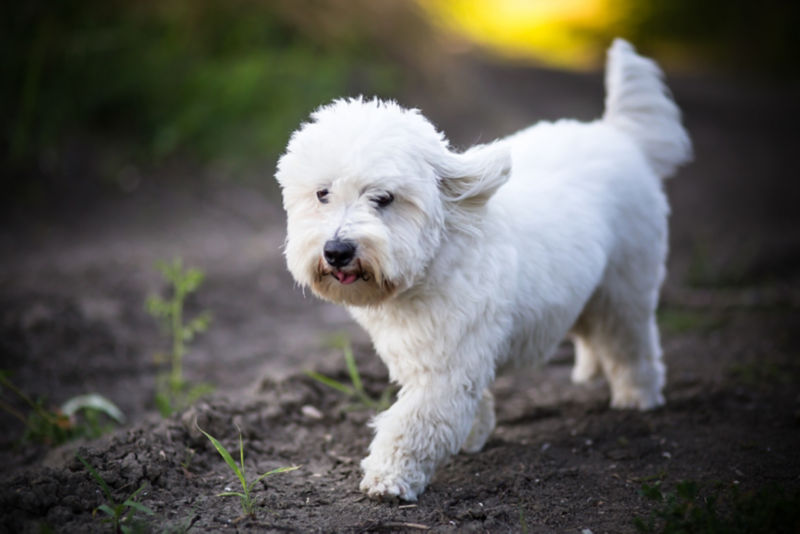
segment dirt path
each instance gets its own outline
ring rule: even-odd
[[[109,531],[91,511],[103,502],[100,491],[74,456],[76,447],[99,471],[119,499],[145,484],[140,501],[154,511],[144,530],[159,532],[188,520],[194,532],[219,531],[432,531],[634,532],[633,519],[660,507],[640,494],[644,484],[660,483],[670,490],[681,480],[698,481],[704,494],[728,494],[734,486],[746,493],[776,485],[797,496],[800,478],[800,363],[798,359],[800,235],[796,157],[798,105],[782,88],[751,87],[688,79],[672,83],[695,141],[697,161],[667,186],[673,207],[672,254],[661,319],[669,382],[666,408],[647,414],[610,411],[604,384],[579,389],[568,382],[572,351],[566,345],[550,365],[498,380],[498,428],[481,454],[456,457],[442,470],[415,506],[369,502],[358,492],[359,462],[369,441],[368,412],[349,410],[339,394],[305,378],[300,371],[311,366],[345,379],[341,354],[323,343],[331,331],[349,331],[369,387],[376,394],[385,387],[385,376],[365,337],[341,310],[296,291],[280,257],[284,221],[272,189],[213,184],[189,188],[159,176],[146,176],[134,193],[105,195],[103,203],[79,204],[45,217],[21,215],[0,230],[0,355],[18,387],[56,403],[92,390],[110,397],[128,416],[130,425],[101,440],[50,450],[14,447],[22,427],[4,413],[1,446],[0,532],[32,532],[48,526],[58,532]],[[600,77],[500,68],[473,62],[462,69],[466,89],[455,98],[444,90],[408,96],[410,104],[420,106],[461,145],[507,133],[538,118],[597,116],[601,105]],[[186,364],[189,379],[214,383],[219,392],[186,412],[164,421],[153,414],[154,354],[163,342],[154,322],[144,311],[144,297],[162,286],[152,264],[177,255],[207,271],[207,280],[188,306],[190,314],[209,309],[214,315],[212,328],[195,343]],[[243,520],[237,499],[214,497],[237,482],[208,442],[194,430],[194,420],[233,450],[237,424],[244,432],[248,469],[253,473],[296,463],[301,469],[269,478],[255,489],[257,514]],[[725,513],[745,513],[725,500]]]

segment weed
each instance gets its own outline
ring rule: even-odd
[[[145,484],[140,487],[121,502],[115,500],[108,485],[95,468],[79,455],[76,455],[78,460],[84,465],[92,477],[100,487],[107,501],[100,505],[93,511],[93,516],[98,510],[107,516],[102,521],[111,524],[113,532],[126,534],[144,530],[141,525],[135,521],[135,513],[139,512],[149,515],[154,515],[153,511],[135,500],[145,488]]]
[[[660,481],[653,485],[643,484],[640,491],[645,498],[656,503],[657,507],[647,518],[635,517],[634,524],[638,532],[645,533],[678,534],[688,533],[707,534],[746,534],[755,533],[774,534],[799,532],[800,526],[800,493],[787,494],[783,488],[772,486],[753,492],[742,493],[736,485],[726,487],[719,485],[703,492],[700,485],[693,481],[681,481],[675,487],[674,492],[662,492]]]
[[[170,263],[162,261],[157,263],[157,267],[166,281],[170,283],[171,295],[166,299],[156,295],[149,296],[146,303],[147,311],[161,322],[171,341],[171,348],[168,354],[157,354],[156,359],[160,362],[168,359],[169,371],[158,375],[156,381],[156,405],[162,416],[167,417],[176,411],[186,408],[199,398],[213,391],[213,386],[203,383],[192,385],[183,379],[183,359],[187,352],[187,348],[197,335],[207,330],[212,317],[208,311],[203,312],[189,321],[184,323],[184,306],[186,298],[198,289],[204,278],[203,272],[195,268],[184,268],[181,258],[177,257]]]
[[[26,415],[15,408],[10,403],[0,398],[0,408],[22,422],[26,429],[21,440],[28,442],[34,442],[49,445],[57,445],[79,437],[96,438],[109,430],[111,426],[108,422],[113,421],[120,424],[124,422],[124,416],[117,406],[104,397],[96,393],[77,396],[66,401],[59,409],[48,409],[42,399],[33,400],[9,380],[5,372],[0,372],[0,384],[29,406],[31,412]]]
[[[379,412],[388,409],[391,405],[391,400],[396,388],[388,387],[383,391],[378,399],[374,399],[365,391],[349,340],[345,334],[340,334],[332,337],[330,344],[343,350],[346,365],[351,382],[351,386],[311,370],[307,370],[306,374],[313,379],[342,393],[347,396],[356,400],[356,407],[362,407],[375,410]]]
[[[251,494],[253,487],[259,482],[268,476],[295,470],[301,466],[282,467],[263,473],[251,482],[247,482],[245,471],[243,443],[241,432],[239,429],[239,441],[240,465],[237,465],[231,455],[223,445],[215,438],[198,427],[198,428],[210,441],[229,467],[240,481],[243,492],[227,491],[218,494],[217,496],[239,496],[241,503],[243,512],[245,516],[253,516],[255,503]]]

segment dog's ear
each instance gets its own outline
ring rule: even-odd
[[[509,150],[506,144],[497,142],[484,145],[478,145],[460,154],[445,150],[445,155],[433,163],[439,177],[439,185],[442,195],[445,199],[465,207],[479,207],[484,205],[488,200],[509,178],[511,166],[511,159]]]

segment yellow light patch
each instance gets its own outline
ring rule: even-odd
[[[436,24],[492,51],[503,56],[516,59],[531,59],[553,66],[576,69],[596,68],[615,24],[621,1],[617,0],[418,0],[423,10]]]

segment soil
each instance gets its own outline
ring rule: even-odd
[[[376,532],[429,530],[436,532],[635,532],[634,517],[647,517],[656,505],[642,495],[643,485],[659,483],[668,490],[684,479],[698,482],[704,491],[735,486],[747,492],[776,486],[796,495],[800,487],[800,363],[798,357],[800,321],[800,213],[796,211],[800,106],[785,85],[678,77],[671,84],[695,143],[696,161],[666,184],[673,208],[670,271],[662,302],[662,339],[669,376],[666,407],[647,413],[609,410],[606,384],[577,387],[568,382],[573,350],[565,343],[547,366],[502,376],[495,385],[499,424],[482,453],[455,456],[438,474],[417,503],[372,502],[358,492],[359,464],[371,437],[369,410],[356,408],[340,393],[307,377],[302,370],[312,368],[347,382],[342,353],[325,342],[332,333],[343,331],[350,336],[367,389],[376,397],[387,387],[386,375],[367,338],[340,308],[321,302],[295,288],[279,254],[284,232],[282,211],[267,168],[256,180],[234,184],[216,179],[212,170],[163,169],[150,171],[130,167],[109,179],[102,191],[85,194],[81,182],[62,184],[63,196],[31,210],[8,209],[0,233],[0,365],[20,389],[55,406],[78,394],[96,391],[118,404],[128,423],[102,438],[51,447],[20,443],[23,426],[4,411],[0,417],[0,532],[108,532],[97,509],[106,499],[75,453],[93,465],[120,501],[144,485],[137,498],[153,515],[138,514],[142,531],[243,532]],[[420,107],[461,146],[502,135],[536,120],[567,116],[588,119],[601,113],[601,77],[497,66],[473,60],[459,66],[460,84],[407,92],[406,104]],[[217,392],[168,419],[157,415],[153,399],[157,367],[152,356],[167,343],[143,305],[147,295],[165,289],[153,263],[176,256],[206,271],[206,281],[186,305],[189,317],[206,309],[214,313],[211,328],[194,342],[184,364],[189,381],[214,383]],[[254,486],[255,515],[243,517],[237,497],[217,497],[239,483],[197,426],[211,433],[233,452],[241,429],[249,476],[282,466],[299,465],[296,471],[270,476]],[[65,175],[77,180],[81,164]]]

